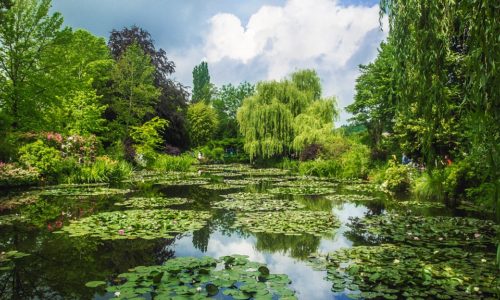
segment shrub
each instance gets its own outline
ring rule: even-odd
[[[0,162],[0,187],[24,186],[29,185],[36,185],[39,181],[39,174],[37,170],[33,168],[24,169],[14,164],[8,164]]]
[[[153,169],[164,171],[183,171],[183,172],[192,170],[192,166],[197,163],[196,159],[188,155],[177,156],[163,155],[158,155],[158,156],[152,165]]]
[[[409,191],[411,184],[411,176],[410,178],[411,167],[404,165],[397,164],[393,162],[390,162],[388,167],[385,172],[384,178],[385,178],[383,185],[384,188],[391,192],[398,193],[405,192]]]
[[[127,178],[131,176],[132,172],[132,168],[129,164],[124,161],[117,161],[110,158],[106,156],[102,156],[96,158],[95,162],[82,165],[79,169],[78,169],[69,177],[69,181],[73,183],[85,183],[108,182],[118,182]]]
[[[344,152],[340,157],[341,164],[342,168],[341,175],[342,178],[367,178],[369,166],[370,151],[368,147],[364,145],[356,143],[353,143],[348,151]]]
[[[299,165],[299,173],[302,175],[314,176],[327,177],[340,177],[342,170],[341,164],[335,160],[327,160],[317,159],[319,160],[302,162]]]
[[[419,199],[426,200],[439,201],[443,201],[445,198],[444,187],[443,183],[445,178],[444,170],[433,170],[431,174],[427,173],[424,173],[415,179],[413,184],[412,191],[415,196]]]
[[[20,156],[19,161],[25,166],[29,168],[33,167],[37,169],[40,174],[45,177],[55,178],[61,169],[62,165],[62,157],[60,151],[53,148],[45,145],[41,140],[37,140],[36,142],[28,144],[20,148],[19,152]]]

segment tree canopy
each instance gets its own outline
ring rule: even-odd
[[[301,152],[307,145],[318,142],[324,135],[333,132],[333,120],[337,113],[334,98],[326,99],[320,99],[318,95],[321,90],[320,80],[315,71],[309,70],[302,70],[291,75],[291,79],[286,79],[279,81],[260,82],[257,85],[255,94],[245,99],[237,114],[237,119],[245,142],[244,146],[251,158],[260,157],[267,158],[292,152],[292,150]]]

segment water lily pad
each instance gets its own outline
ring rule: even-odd
[[[334,191],[333,187],[315,187],[303,186],[299,186],[297,187],[279,187],[273,188],[268,190],[269,193],[276,194],[302,195],[321,195],[334,193]]]
[[[259,200],[265,200],[269,199],[274,198],[274,195],[269,194],[265,193],[256,193],[244,192],[241,192],[237,193],[233,193],[224,195],[220,195],[224,198],[232,200],[248,201]]]
[[[247,229],[252,232],[281,233],[295,235],[300,235],[306,233],[316,235],[330,233],[341,224],[339,222],[330,212],[316,211],[279,211],[277,212],[262,212],[242,213],[238,214],[235,222],[234,227],[241,227]]]
[[[104,281],[90,281],[86,283],[85,286],[90,288],[94,288],[99,286],[106,285],[106,282]]]
[[[13,260],[21,258],[27,256],[29,256],[29,254],[25,253],[15,250],[11,250],[11,251],[4,252],[0,252],[0,271],[11,270],[14,266],[12,262]]]
[[[329,195],[325,196],[325,199],[338,202],[346,202],[369,201],[380,200],[380,198],[373,196],[366,195],[360,194],[337,194],[333,195]]]
[[[165,209],[161,210],[134,210],[107,212],[96,214],[73,222],[68,226],[63,227],[63,231],[67,232],[72,236],[91,236],[103,239],[128,239],[141,238],[148,239],[172,237],[172,233],[180,233],[195,230],[202,228],[210,217],[209,213],[201,211],[180,211]]]
[[[241,194],[240,193],[241,197],[232,198],[228,198],[223,201],[213,204],[213,206],[211,207],[220,208],[231,210],[244,211],[269,211],[286,210],[290,210],[301,209],[305,207],[304,205],[292,200],[286,199],[262,198],[257,197],[252,199]],[[255,195],[260,195],[258,194],[252,194]]]
[[[361,290],[361,297],[368,298],[402,299],[403,298],[440,299],[495,299],[500,285],[500,272],[493,262],[495,258],[493,253],[467,252],[457,248],[432,249],[421,247],[390,245],[368,247],[362,246],[341,250],[328,254],[328,280],[333,282],[332,291],[337,292],[343,292],[347,289]]]
[[[204,185],[203,188],[211,190],[228,190],[232,189],[241,188],[243,187],[243,185],[239,185],[223,183],[215,183],[217,184],[212,184]]]
[[[196,258],[192,257],[181,257],[168,260],[165,264],[157,266],[140,266],[132,269],[127,272],[117,276],[122,279],[118,285],[108,286],[107,291],[123,298],[125,292],[127,297],[140,297],[160,299],[205,299],[206,297],[227,295],[235,299],[247,299],[252,298],[257,299],[261,296],[268,295],[272,298],[282,298],[289,297],[295,299],[294,292],[288,287],[291,281],[286,275],[270,273],[268,268],[263,264],[249,261],[246,256],[235,255],[226,256],[216,259],[209,257]]]
[[[273,185],[277,187],[302,187],[306,188],[319,187],[334,187],[338,184],[331,182],[314,180],[306,179],[299,179],[297,180],[288,180],[275,183]]]
[[[453,217],[432,217],[392,214],[386,214],[362,219],[356,218],[352,220],[350,234],[366,239],[378,240],[378,242],[395,242],[421,246],[432,245],[441,247],[446,246],[450,247],[481,246],[492,246],[496,243],[499,230],[497,225],[492,221],[469,218]]]
[[[115,203],[115,205],[124,206],[134,208],[159,208],[185,204],[192,201],[190,199],[184,198],[172,197],[174,198],[158,197],[149,197],[151,198],[143,197],[134,197],[121,202]]]
[[[60,188],[55,188],[49,189],[42,191],[41,195],[46,196],[90,196],[107,195],[126,194],[132,191],[128,189],[123,189],[100,187],[91,187],[83,186],[79,187],[75,186],[76,187]]]

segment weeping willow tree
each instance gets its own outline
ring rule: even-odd
[[[381,16],[385,14],[389,16],[390,34],[395,50],[395,63],[393,75],[397,82],[398,95],[403,104],[417,106],[428,128],[425,140],[430,142],[440,128],[434,125],[441,119],[450,117],[448,108],[453,101],[462,117],[467,141],[458,147],[466,159],[476,163],[477,167],[476,172],[481,174],[481,190],[497,212],[497,222],[500,218],[500,82],[498,74],[500,51],[500,23],[498,19],[500,12],[500,6],[497,0],[381,0]],[[434,155],[431,143],[424,144],[428,160],[432,160]]]
[[[244,149],[252,159],[256,157],[265,158],[282,155],[288,153],[292,150],[300,152],[307,145],[318,142],[333,131],[333,120],[337,113],[334,98],[326,99],[320,99],[321,93],[321,86],[319,78],[314,70],[301,70],[292,74],[290,79],[279,81],[260,82],[256,88],[256,93],[252,96],[245,99],[237,114],[237,118],[244,141]]]

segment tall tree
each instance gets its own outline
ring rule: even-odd
[[[1,104],[13,117],[13,126],[17,128],[22,126],[29,130],[30,121],[36,121],[37,116],[35,112],[42,112],[47,110],[47,101],[52,99],[40,98],[41,90],[33,78],[50,70],[40,68],[39,60],[44,50],[52,43],[59,33],[63,20],[59,13],[49,14],[51,0],[17,0],[3,15],[2,24],[0,28],[0,76],[4,76],[6,83],[0,87],[5,97]]]
[[[192,102],[194,103],[202,101],[206,103],[210,103],[213,93],[213,86],[210,82],[210,77],[207,62],[201,62],[199,65],[195,66],[192,73],[193,75],[193,83]]]
[[[393,133],[394,129],[394,123],[397,101],[394,92],[395,88],[395,84],[392,78],[394,57],[392,44],[382,43],[380,47],[378,56],[374,62],[367,65],[359,65],[361,74],[356,80],[354,102],[345,109],[354,115],[350,120],[355,125],[364,125],[368,130],[370,141],[370,146],[375,149],[379,149],[381,145],[382,135],[384,132]]]
[[[252,96],[245,99],[237,114],[237,119],[245,142],[244,147],[249,154],[251,158],[260,157],[266,158],[285,154],[293,150],[301,152],[308,144],[319,142],[325,134],[331,133],[333,129],[333,119],[337,114],[335,107],[335,99],[317,99],[317,92],[321,86],[319,78],[314,70],[303,70],[292,74],[291,81],[287,79],[280,81],[261,82],[257,84],[256,93]]]
[[[218,132],[218,138],[233,138],[238,136],[239,131],[238,124],[236,120],[236,114],[244,99],[254,94],[255,90],[255,86],[247,82],[244,82],[235,87],[231,84],[223,85],[218,92],[212,103],[218,114],[220,122]]]
[[[202,102],[191,104],[188,108],[187,114],[188,122],[188,126],[189,134],[191,145],[195,146],[199,146],[203,145],[211,139],[214,135],[216,131],[218,124],[218,120],[216,111],[210,106]]]
[[[186,112],[189,95],[186,88],[181,84],[168,77],[175,72],[175,63],[169,60],[164,49],[155,50],[154,41],[149,33],[145,30],[136,26],[112,31],[109,39],[108,46],[114,58],[118,60],[128,47],[135,42],[138,44],[145,54],[149,56],[155,69],[154,78],[155,86],[160,89],[161,94],[158,102],[156,106],[156,115],[169,121],[169,125],[167,129],[162,132],[163,138],[167,143],[183,148],[188,146],[186,123]]]
[[[116,114],[118,123],[125,125],[125,135],[128,135],[129,130],[129,126],[136,126],[140,124],[148,113],[153,113],[160,94],[159,89],[154,86],[154,74],[155,70],[151,63],[150,57],[143,52],[139,45],[134,43],[130,45],[120,58],[112,72],[113,87],[118,96],[112,102],[111,107]]]

